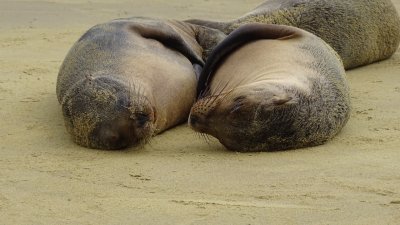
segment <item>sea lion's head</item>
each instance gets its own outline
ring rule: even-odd
[[[299,36],[298,30],[285,26],[258,24],[249,24],[242,26],[233,32],[214,49],[203,68],[198,84],[198,92],[199,98],[192,108],[189,119],[189,126],[196,131],[208,134],[215,137],[226,147],[231,150],[244,151],[251,151],[270,150],[282,147],[275,144],[271,147],[268,143],[278,142],[277,138],[285,138],[291,136],[294,118],[290,113],[297,104],[298,97],[289,88],[267,80],[252,81],[254,75],[253,68],[238,61],[233,64],[225,65],[225,59],[234,52],[240,51],[241,47],[251,42],[263,39],[282,40],[295,38]],[[241,70],[228,70],[232,73],[242,71],[241,76],[235,76],[223,73],[218,75],[218,70],[222,67],[230,65]],[[242,73],[247,66],[248,74]],[[261,53],[269,49],[260,49]],[[265,146],[259,144],[264,142]]]
[[[262,151],[283,150],[320,145],[337,134],[347,121],[350,110],[348,91],[345,79],[345,72],[340,60],[328,46],[311,34],[297,28],[278,25],[270,25],[250,24],[245,25],[233,32],[213,50],[207,62],[200,77],[198,87],[199,99],[192,107],[189,122],[190,127],[196,131],[209,134],[215,137],[229,150],[242,151]],[[273,50],[285,53],[274,59]],[[269,39],[273,40],[255,42],[247,46],[243,46],[258,39]],[[257,56],[263,56],[268,53],[266,58]],[[280,64],[281,61],[290,62]]]
[[[249,151],[272,150],[268,143],[278,141],[275,139],[285,137],[290,138],[293,134],[293,124],[295,116],[291,113],[297,105],[297,97],[279,86],[264,84],[262,85],[246,85],[215,95],[211,95],[200,99],[192,107],[188,122],[190,127],[195,131],[208,134],[215,137],[227,148],[231,150],[244,151]],[[259,143],[266,143],[262,148]],[[274,147],[281,147],[274,145]]]
[[[75,142],[86,147],[102,149],[121,149],[133,145],[138,145],[146,142],[154,133],[156,113],[154,108],[151,103],[151,99],[148,99],[144,93],[141,93],[139,88],[133,88],[113,78],[107,77],[97,77],[95,78],[87,77],[71,88],[62,103],[62,109],[67,129],[72,136]]]

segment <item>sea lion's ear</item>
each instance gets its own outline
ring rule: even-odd
[[[272,99],[272,103],[277,106],[283,105],[294,104],[295,102],[295,101],[292,97],[285,95],[281,95],[283,96],[274,96]]]
[[[189,59],[193,64],[197,64],[203,67],[204,63],[202,56],[202,49],[196,39],[194,31],[190,29],[190,27],[178,22],[157,20],[152,20],[148,19],[143,21],[142,23],[136,23],[130,26],[130,29],[134,31],[140,35],[145,38],[153,39],[158,41],[167,47],[175,50],[179,52]]]
[[[265,112],[277,109],[281,107],[288,106],[295,104],[297,104],[297,102],[296,98],[294,98],[286,94],[282,94],[284,93],[272,96],[265,98],[262,100],[262,104],[259,104],[259,108],[260,110]]]

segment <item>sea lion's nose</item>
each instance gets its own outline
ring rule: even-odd
[[[129,134],[124,130],[126,129],[112,129],[114,130],[109,130],[106,132],[105,132],[103,136],[103,140],[106,144],[108,146],[113,149],[119,149],[124,148],[128,146],[130,141],[129,138]]]
[[[131,122],[127,119],[121,119],[120,119],[105,123],[100,124],[98,128],[92,134],[93,142],[100,144],[95,148],[108,149],[122,149],[127,147],[133,143],[135,139],[134,131],[134,127]]]
[[[199,119],[199,117],[195,115],[190,115],[189,121],[190,125],[194,125],[198,123]]]
[[[113,134],[111,135],[106,138],[107,140],[107,142],[118,142],[119,138],[119,135],[117,134]]]

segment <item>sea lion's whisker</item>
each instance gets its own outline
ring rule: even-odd
[[[224,91],[228,85],[229,82],[226,82],[225,84],[220,90],[216,89],[217,95],[221,95]]]
[[[135,83],[134,83],[130,80],[129,79],[128,84],[130,88],[128,90],[129,101],[130,111],[133,112],[134,110],[134,106],[135,106],[137,102],[136,101],[135,95],[136,91],[136,87]]]
[[[202,139],[203,137],[202,138],[202,133],[200,132],[196,132],[198,131],[195,132],[198,138],[198,139]]]
[[[204,134],[204,135],[206,139],[207,144],[210,145],[211,145],[211,140],[210,135],[209,135],[205,133]]]
[[[223,95],[220,99],[221,104],[222,103],[232,99],[233,98],[230,94],[234,91],[234,89],[230,89],[230,90],[222,94],[221,92],[221,95]]]
[[[218,90],[221,89],[222,85],[223,86],[226,86],[228,82],[224,82],[224,83],[223,85],[223,80],[219,80],[215,85],[215,86],[214,90]],[[224,87],[222,88],[223,89],[224,89]]]
[[[202,140],[204,137],[203,138],[203,133],[200,132],[196,132]]]
[[[194,133],[196,136],[196,138],[201,139],[203,139],[202,133],[197,131],[194,132]]]
[[[202,137],[203,140],[209,145],[210,145],[210,140],[207,135],[207,134],[204,133],[200,133]]]
[[[206,87],[205,89],[201,91],[199,96],[198,99],[201,99],[207,96],[211,91],[209,87]]]
[[[133,92],[135,101],[135,105],[140,105],[140,100],[139,98],[140,94],[139,96],[140,86],[137,84],[135,84]]]
[[[138,85],[138,97],[139,105],[143,105],[144,101],[145,103],[144,96],[144,88],[140,85]]]

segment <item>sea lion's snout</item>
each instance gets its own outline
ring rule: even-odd
[[[155,112],[149,102],[139,94],[127,90],[127,86],[117,80],[104,77],[100,77],[89,80],[85,80],[71,90],[70,95],[64,99],[63,104],[64,117],[68,130],[75,142],[83,146],[98,149],[121,149],[146,142],[147,139],[153,135],[154,131]]]
[[[207,122],[204,115],[202,115],[197,112],[191,112],[189,116],[188,123],[189,127],[195,131],[198,132],[202,132],[200,133],[206,132],[210,129],[207,128]]]
[[[208,126],[208,125],[212,119],[210,116],[216,109],[216,107],[218,104],[220,100],[218,96],[210,96],[197,101],[192,107],[189,116],[188,120],[188,124],[190,128],[197,132],[212,134],[213,132],[212,128]]]
[[[286,89],[278,88],[278,86],[263,83],[238,87],[229,91],[222,95],[218,95],[217,99],[213,96],[204,97],[193,105],[189,119],[189,126],[195,131],[208,134],[215,137],[226,147],[231,150],[238,151],[254,151],[261,150],[265,147],[260,147],[259,143],[270,143],[269,138],[274,140],[280,137],[287,137],[289,140],[292,136],[292,127],[293,121],[291,120],[292,114],[288,113],[294,107],[296,107],[297,97]]]
[[[195,126],[199,121],[199,117],[195,115],[190,115],[189,119],[189,123],[191,126]]]
[[[91,135],[93,140],[98,140],[94,142],[96,142],[103,146],[103,148],[110,149],[119,149],[126,148],[134,142],[134,130],[132,122],[128,121],[123,121],[123,119],[118,119],[120,120],[114,122],[110,124],[99,124],[99,128],[94,131]]]
[[[134,146],[139,145],[146,142],[148,138],[152,136],[154,131],[153,128],[154,119],[151,115],[155,114],[152,111],[148,114],[143,112],[141,113],[132,113],[129,111],[121,110],[116,117],[116,118],[110,121],[105,121],[99,122],[96,129],[90,134],[94,149],[95,148],[115,150],[120,149],[126,148],[130,146]]]

